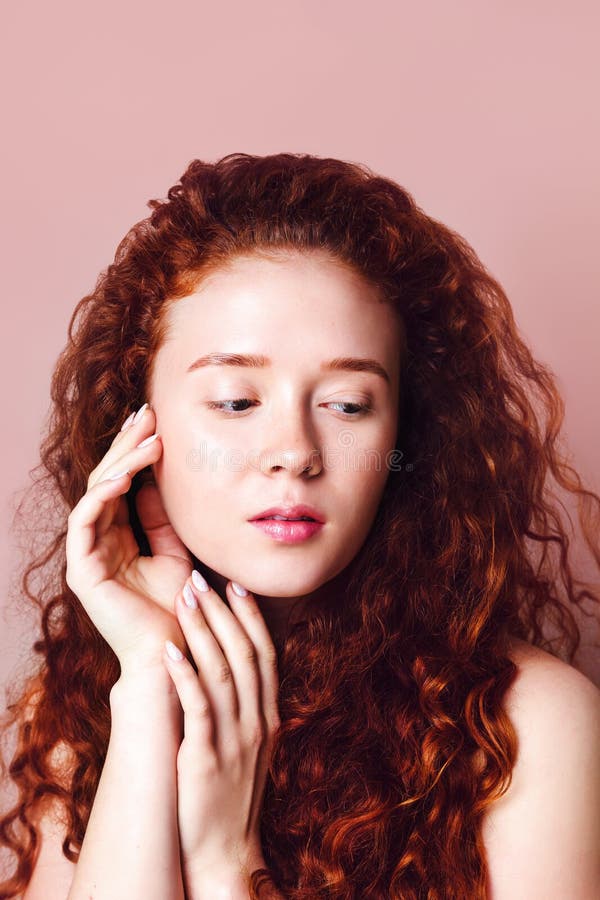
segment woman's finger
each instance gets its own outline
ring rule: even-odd
[[[199,760],[203,759],[213,766],[217,760],[214,722],[211,704],[198,677],[191,664],[179,647],[167,640],[165,644],[164,661],[175,685],[184,714],[184,740],[193,748]]]
[[[217,593],[211,589],[204,591],[198,589],[206,583],[199,572],[192,572],[192,581],[195,586],[195,594],[200,600],[202,610],[228,661],[233,675],[238,705],[237,714],[242,731],[253,739],[265,720],[269,726],[269,716],[265,715],[262,706],[261,670],[259,664],[259,649],[238,618]],[[243,598],[237,596],[230,581],[226,588],[228,600],[235,598],[241,603],[253,603],[252,597],[249,593]]]
[[[155,424],[155,416],[153,411],[149,409],[148,403],[144,403],[137,412],[132,413],[125,421],[119,432],[115,436],[110,447],[88,478],[87,489],[105,479],[107,475],[116,472],[124,471],[131,468],[124,460],[125,453],[145,440],[151,427]],[[113,524],[124,525],[129,525],[129,516],[126,501],[122,498],[118,498],[107,503],[96,524],[96,537],[103,536]],[[156,461],[154,456],[149,462]]]
[[[104,477],[102,481],[113,474],[123,471],[128,471],[134,474],[158,460],[162,451],[160,434],[143,439],[141,443],[123,453],[109,469],[104,469]],[[102,536],[113,523],[116,511],[115,504],[108,504],[101,514],[97,524],[97,533],[98,537]]]
[[[152,555],[178,556],[192,564],[192,558],[190,552],[174,530],[166,511],[158,488],[150,474],[146,481],[136,494],[135,501],[139,520],[148,541]]]
[[[134,415],[128,427],[117,432],[110,446],[95,468],[89,474],[87,485],[88,489],[105,478],[108,473],[119,471],[124,467],[119,467],[119,460],[127,451],[132,449],[144,439],[152,434],[156,424],[155,412],[145,403]]]
[[[98,539],[107,532],[114,520],[116,506],[130,487],[133,474],[157,458],[156,441],[145,446],[135,448],[118,460],[114,470],[106,473],[106,477],[89,488],[73,509],[69,515],[66,545],[67,560],[77,560],[78,567],[90,556]],[[70,588],[77,593],[76,588],[69,583]],[[159,445],[158,456],[162,452]]]
[[[67,562],[67,584],[77,595],[79,587],[74,583],[70,565],[71,561],[77,561],[77,569],[81,572],[96,543],[96,524],[107,504],[120,496],[129,489],[131,481],[131,472],[126,471],[96,484],[87,491],[72,510],[68,517],[68,526],[65,545]]]
[[[148,404],[144,404],[140,409],[131,413],[127,418],[113,440],[109,449],[104,455],[95,468],[89,473],[86,491],[103,479],[105,474],[126,470],[126,465],[117,465],[119,459],[123,454],[124,449],[130,448],[133,442],[140,442],[145,437],[145,431],[153,421],[151,417],[146,416],[142,423]],[[118,525],[129,526],[129,514],[127,504],[123,496],[119,496],[107,502],[96,524],[96,538],[104,535],[110,526],[114,523]],[[130,431],[135,422],[135,427]]]
[[[255,648],[260,676],[262,709],[269,729],[273,732],[280,726],[280,719],[278,703],[279,683],[277,660],[277,653],[268,628],[255,598],[249,590],[245,596],[239,596],[234,590],[230,581],[227,588],[227,594],[232,609]]]
[[[213,604],[223,604],[222,599],[211,589],[205,592],[195,591],[188,579],[182,591],[178,593],[176,600],[176,610],[178,619],[188,647],[198,670],[198,676],[206,696],[212,708],[215,722],[215,738],[222,751],[229,746],[235,746],[239,729],[238,717],[239,713],[239,702],[237,694],[237,683],[234,679],[232,661],[235,654],[230,640],[222,644],[222,639],[206,616],[205,611],[210,598]],[[198,595],[203,593],[203,600],[198,604]],[[190,601],[197,605],[190,606]]]

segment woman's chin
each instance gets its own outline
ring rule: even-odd
[[[241,585],[258,597],[278,599],[284,600],[302,597],[315,591],[324,583],[324,579],[317,578],[307,579],[305,574],[294,577],[294,573],[284,571],[280,574],[273,572],[268,578],[264,566],[257,574],[256,567],[229,569],[224,567],[220,570],[214,569],[195,556],[195,565],[206,578],[211,586],[218,590],[223,589],[229,581],[233,581]]]

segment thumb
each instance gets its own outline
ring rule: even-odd
[[[153,556],[162,555],[179,557],[192,564],[192,557],[189,551],[176,533],[167,515],[156,483],[150,479],[146,479],[136,494],[136,506],[140,523],[147,537],[151,551]]]

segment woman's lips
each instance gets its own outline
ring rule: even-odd
[[[289,543],[298,543],[306,540],[323,528],[323,523],[314,521],[307,521],[303,520],[295,521],[287,521],[271,519],[268,518],[251,520],[251,524],[257,527],[267,535],[278,542]]]

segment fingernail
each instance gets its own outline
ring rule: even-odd
[[[193,583],[200,591],[205,592],[209,590],[209,586],[204,578],[198,571],[194,569],[191,576]]]
[[[133,421],[133,423],[135,423],[141,419],[144,413],[144,412],[148,405],[146,401],[135,414]]]
[[[154,434],[148,437],[136,446],[139,448],[147,446],[159,436],[158,433],[154,433]]]
[[[109,476],[102,480],[115,480],[126,474],[127,474],[131,473],[129,469],[127,469]]]
[[[130,414],[130,415],[124,422],[120,430],[123,431],[127,430],[127,429],[133,422],[135,416],[135,412],[134,412]]]
[[[245,596],[249,593],[244,587],[233,581],[231,583],[233,591],[238,595],[241,596]]]
[[[190,608],[198,608],[198,603],[192,589],[188,583],[186,583],[183,589],[183,595],[186,606]]]
[[[183,654],[176,645],[167,639],[165,642],[167,653],[171,659],[175,660],[179,660],[183,659]]]

